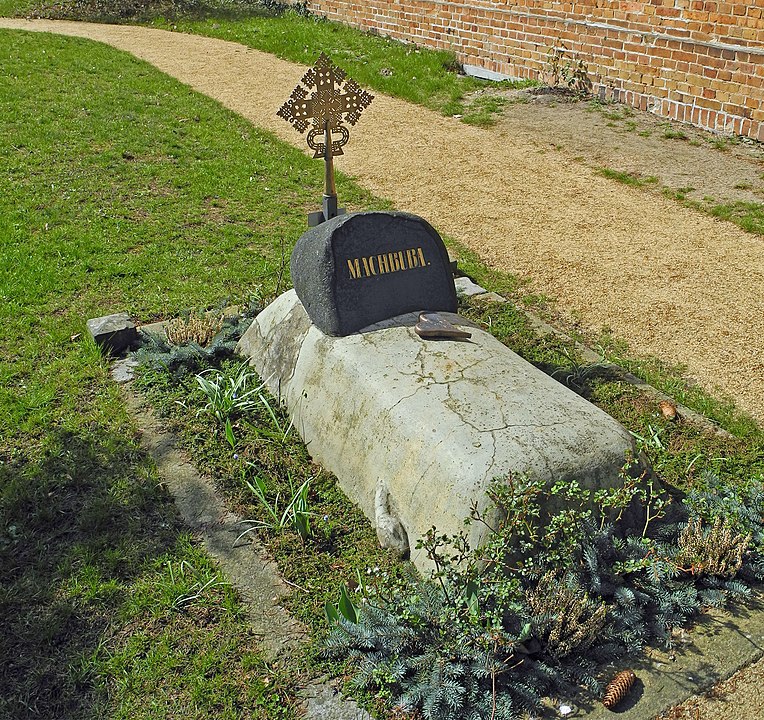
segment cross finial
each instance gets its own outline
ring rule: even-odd
[[[364,109],[372,102],[373,96],[364,90],[340,69],[322,52],[315,65],[306,72],[298,86],[293,91],[289,99],[276,114],[291,123],[301,134],[310,127],[307,138],[308,146],[314,150],[314,158],[323,157],[326,163],[326,181],[323,213],[312,213],[309,217],[309,224],[316,224],[342,213],[337,208],[337,202],[332,157],[343,154],[342,148],[349,141],[350,133],[343,123],[355,125]]]

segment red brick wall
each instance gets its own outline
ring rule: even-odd
[[[444,0],[366,0],[307,0],[309,10],[330,19],[420,45],[455,51],[460,62],[511,78],[543,79],[549,50],[563,42],[573,57],[585,61],[596,93],[672,119],[693,124],[714,131],[751,137],[764,141],[764,0],[735,1],[703,0],[472,0],[452,3]]]

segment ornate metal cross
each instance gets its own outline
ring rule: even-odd
[[[372,102],[373,96],[364,90],[341,69],[334,65],[323,52],[314,66],[306,72],[298,86],[293,91],[290,98],[276,114],[291,123],[301,134],[312,125],[307,137],[308,146],[314,150],[314,158],[323,157],[325,161],[325,189],[323,197],[323,210],[309,214],[308,225],[314,226],[345,212],[338,208],[334,176],[333,157],[344,154],[342,148],[348,141],[351,134],[343,122],[354,126],[364,109]],[[309,96],[310,88],[316,89]]]

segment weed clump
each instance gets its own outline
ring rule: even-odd
[[[605,625],[607,610],[605,603],[594,601],[580,586],[572,575],[561,579],[554,572],[547,572],[540,578],[536,587],[529,590],[526,595],[528,606],[532,614],[532,623],[534,634],[545,646],[548,653],[557,660],[577,651],[585,651],[593,644]]]
[[[253,306],[236,315],[222,315],[215,313],[208,315],[189,314],[188,318],[177,318],[169,321],[165,328],[166,337],[153,333],[141,333],[142,346],[136,351],[136,358],[143,366],[168,372],[172,375],[181,376],[218,364],[234,355],[238,341],[251,323],[258,310],[258,306]]]
[[[224,315],[218,316],[214,314],[208,315],[191,313],[186,317],[173,318],[167,323],[165,330],[168,340],[175,345],[182,345],[192,341],[201,347],[206,345],[223,329]]]

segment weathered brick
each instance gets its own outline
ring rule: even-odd
[[[764,53],[752,50],[760,45],[764,21],[761,3],[723,0],[518,0],[512,3],[497,3],[490,0],[466,0],[462,2],[441,2],[437,0],[375,0],[374,4],[339,0],[308,0],[309,7],[328,17],[396,38],[442,48],[456,48],[461,60],[516,77],[536,77],[546,64],[548,49],[562,42],[588,63],[592,76],[596,73],[603,87],[612,87],[620,100],[640,107],[649,106],[659,113],[684,114],[686,122],[703,123],[701,111],[691,108],[693,100],[703,101],[706,113],[720,111],[720,97],[726,102],[727,115],[704,119],[707,126],[723,125],[757,138],[762,118],[747,119],[742,112],[764,109]],[[675,98],[678,91],[689,104],[685,111],[667,101],[669,92]],[[735,52],[723,43],[749,45],[750,52]],[[595,25],[592,20],[608,20],[610,28]]]

